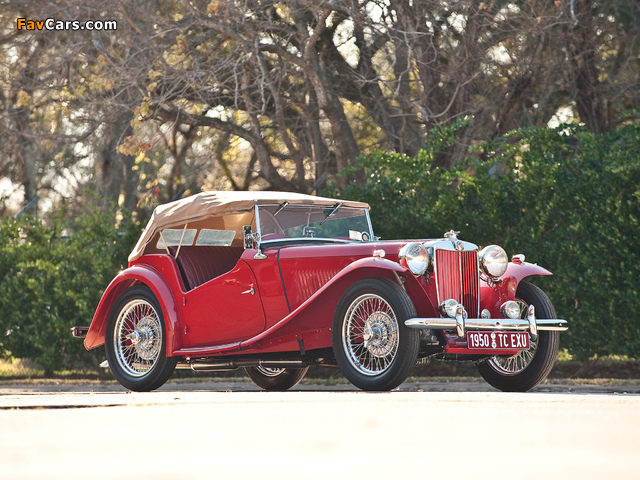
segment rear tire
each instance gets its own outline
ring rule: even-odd
[[[153,292],[147,286],[135,286],[126,290],[118,299],[111,311],[107,323],[105,337],[105,348],[109,366],[116,379],[125,387],[134,391],[149,391],[157,389],[165,383],[174,371],[178,358],[166,356],[166,334],[162,310]]]
[[[256,385],[268,391],[285,391],[297,385],[304,377],[308,371],[308,367],[299,369],[295,368],[268,368],[260,366],[258,367],[245,367],[246,373]]]
[[[545,380],[555,363],[559,347],[559,331],[539,331],[537,341],[530,341],[530,349],[509,357],[494,356],[477,365],[477,369],[481,375],[489,384],[502,391],[517,392],[524,392],[530,390]],[[523,280],[519,285],[516,292],[516,299],[521,305],[521,317],[525,318],[528,305],[534,305],[537,318],[557,318],[556,312],[551,302],[547,296],[540,288]]]
[[[405,326],[404,321],[417,315],[414,306],[408,295],[398,284],[384,278],[371,278],[358,281],[346,290],[338,304],[333,320],[332,339],[334,354],[337,362],[343,373],[351,383],[362,390],[371,391],[389,391],[404,382],[416,364],[419,352],[419,331]]]

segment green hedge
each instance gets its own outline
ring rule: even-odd
[[[103,291],[118,271],[127,264],[127,257],[140,233],[140,228],[128,215],[115,227],[115,212],[96,212],[83,215],[72,222],[57,222],[51,227],[46,227],[36,218],[5,219],[0,226],[0,357],[29,358],[44,368],[47,376],[64,367],[95,367],[104,355],[87,354],[80,339],[72,338],[70,328],[75,325],[89,325]]]
[[[640,350],[639,292],[640,288],[640,122],[631,121],[599,137],[576,125],[564,125],[555,129],[539,128],[515,131],[494,142],[487,142],[473,149],[467,161],[452,171],[432,169],[434,156],[456,140],[456,128],[438,130],[431,133],[429,144],[415,158],[380,152],[364,157],[357,168],[365,169],[365,185],[353,185],[340,193],[343,197],[367,201],[372,205],[372,219],[376,233],[384,238],[418,238],[441,237],[444,232],[453,229],[461,231],[459,238],[483,245],[494,243],[501,244],[509,254],[524,253],[528,261],[540,264],[555,273],[553,277],[537,277],[533,280],[548,293],[561,317],[570,321],[570,330],[562,335],[562,342],[577,359],[610,354],[638,357]]]

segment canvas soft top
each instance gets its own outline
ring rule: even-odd
[[[291,204],[330,206],[340,201],[343,206],[357,208],[370,208],[367,203],[321,197],[296,193],[263,191],[210,191],[200,193],[177,201],[158,206],[154,211],[149,222],[129,257],[129,262],[133,261],[141,256],[147,243],[162,229],[180,227],[188,222],[197,222],[210,217],[219,217],[228,215],[253,212],[255,205],[272,205],[287,202]],[[239,224],[236,228],[242,228]]]

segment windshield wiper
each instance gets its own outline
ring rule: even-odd
[[[343,204],[342,202],[335,204],[329,212],[329,213],[326,214],[324,218],[320,223],[319,225],[321,225],[331,216],[337,213]]]
[[[279,205],[279,206],[273,215],[274,215],[274,217],[278,215],[290,202],[289,201],[285,201],[285,202]]]

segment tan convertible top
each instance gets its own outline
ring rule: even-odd
[[[149,222],[129,257],[130,262],[141,256],[147,243],[161,230],[168,228],[182,227],[186,223],[198,222],[210,217],[220,217],[230,215],[253,212],[255,205],[271,205],[280,204],[288,201],[292,204],[330,206],[340,201],[345,207],[370,208],[367,203],[333,199],[296,193],[263,191],[211,191],[201,193],[173,202],[158,206],[154,211]],[[242,225],[235,225],[236,230],[241,229]]]

